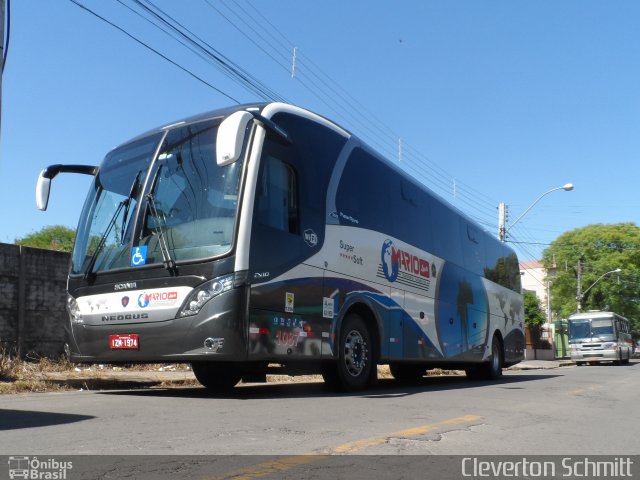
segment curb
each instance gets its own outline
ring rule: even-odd
[[[114,372],[108,371],[102,372],[88,371],[86,372],[49,372],[41,374],[38,380],[53,384],[62,385],[81,390],[110,390],[136,388],[149,388],[159,386],[194,386],[199,384],[191,371],[167,372],[120,371]]]

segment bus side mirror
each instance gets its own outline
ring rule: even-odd
[[[242,152],[248,123],[255,117],[247,111],[237,111],[223,120],[218,128],[216,142],[216,161],[219,167],[231,164],[238,160]]]
[[[44,176],[46,169],[40,173],[38,179],[36,189],[36,205],[39,210],[44,211],[47,209],[50,191],[50,187],[51,179]]]
[[[60,173],[64,172],[71,173],[77,173],[95,176],[98,172],[98,167],[89,165],[68,165],[54,164],[56,165],[51,165],[41,171],[37,182],[36,191],[36,204],[37,208],[43,211],[47,209],[50,191],[50,184],[52,179],[56,177]]]

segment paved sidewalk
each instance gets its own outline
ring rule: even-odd
[[[569,360],[560,359],[558,360],[526,360],[510,367],[509,370],[525,370],[548,369],[552,369],[561,367],[572,366],[576,363]]]

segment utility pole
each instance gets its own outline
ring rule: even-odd
[[[294,79],[295,77],[296,64],[297,56],[297,47],[294,47],[293,50],[292,66],[291,73],[291,78]]]
[[[581,258],[578,259],[577,270],[577,287],[576,291],[577,307],[578,314],[581,310],[582,297],[581,286]]]
[[[498,207],[499,220],[498,225],[498,237],[500,241],[504,242],[506,238],[506,223],[507,205],[503,202],[501,202]]]

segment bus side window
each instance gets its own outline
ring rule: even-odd
[[[257,199],[258,204],[257,209],[258,220],[261,224],[293,234],[299,234],[299,221],[297,176],[292,167],[278,159],[269,156],[266,160]]]

